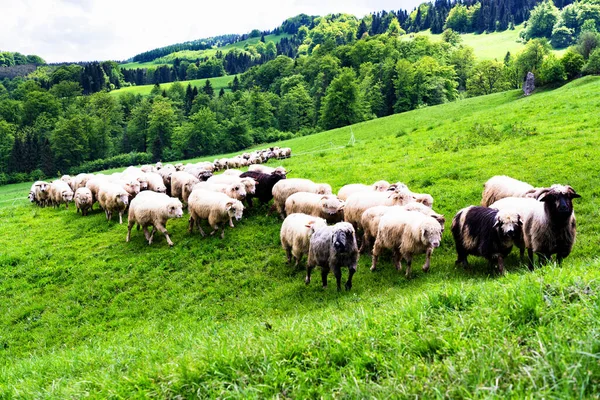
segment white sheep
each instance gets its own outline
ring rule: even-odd
[[[77,214],[81,210],[82,215],[85,216],[87,215],[89,209],[91,209],[92,205],[93,198],[91,190],[85,187],[79,187],[75,192],[74,197],[74,201],[76,208]]]
[[[200,224],[200,220],[208,220],[209,225],[213,228],[212,235],[221,227],[221,238],[224,239],[224,225],[229,220],[230,227],[234,227],[232,218],[239,220],[242,218],[244,208],[242,203],[222,193],[203,190],[194,190],[190,195],[188,199],[188,209],[190,214],[189,225],[189,232],[193,232],[194,226],[198,227],[201,235],[206,236]]]
[[[43,181],[36,181],[31,187],[30,192],[31,196],[31,200],[41,207],[45,207],[49,201],[50,187],[50,183]]]
[[[75,191],[81,187],[85,187],[87,182],[94,177],[94,174],[81,173],[74,177],[74,182],[73,186]]]
[[[245,185],[241,183],[229,184],[225,184],[204,182],[200,182],[192,187],[192,191],[197,188],[199,189],[206,190],[223,193],[232,198],[241,201],[245,199],[246,197]]]
[[[431,255],[434,249],[440,246],[442,231],[439,222],[432,217],[428,216],[416,211],[406,211],[388,213],[381,217],[376,240],[373,248],[371,272],[376,269],[378,257],[383,249],[388,249],[392,250],[394,258],[394,262],[398,271],[402,270],[401,260],[405,259],[407,263],[406,277],[409,278],[411,273],[411,266],[414,255],[419,254],[426,253],[426,260],[422,269],[426,272],[429,270],[431,262]]]
[[[297,192],[306,192],[324,195],[332,194],[331,185],[324,183],[316,183],[308,179],[294,178],[281,180],[274,185],[272,191],[274,202],[274,207],[284,220],[285,216],[285,203],[288,197]]]
[[[249,166],[248,171],[252,171],[259,172],[267,174],[273,174],[273,173],[281,175],[286,176],[288,172],[287,171],[283,166],[276,167],[276,168],[258,164],[254,164]]]
[[[63,202],[68,210],[68,203],[73,200],[74,193],[68,183],[62,180],[56,180],[51,183],[49,189],[49,199],[52,205],[59,208]]]
[[[362,214],[368,209],[375,206],[384,205],[390,206],[397,205],[404,205],[414,201],[414,197],[406,190],[402,190],[398,191],[374,192],[360,192],[350,195],[346,202],[344,210],[344,220],[352,224],[357,229],[362,227]]]
[[[338,198],[341,200],[346,201],[348,197],[352,194],[360,192],[371,192],[369,191],[383,192],[387,191],[390,186],[390,183],[384,180],[380,180],[371,185],[357,184],[349,184],[342,187],[338,192]]]
[[[343,211],[345,203],[337,198],[335,195],[321,195],[313,193],[303,192],[297,192],[288,197],[285,204],[285,211],[287,215],[294,213],[302,213],[322,218],[323,219],[330,223],[334,223],[343,221]]]
[[[148,172],[144,174],[148,185],[148,190],[159,193],[166,193],[167,189],[165,185],[161,175],[157,173],[153,172]]]
[[[227,175],[239,177],[243,172],[243,171],[236,169],[229,169],[225,171],[224,170],[223,175]]]
[[[187,185],[190,189],[194,184],[201,182],[198,178],[187,172],[183,171],[177,171],[172,174],[171,179],[171,196],[178,198],[183,201],[185,201],[183,198],[183,187]]]
[[[495,176],[491,178],[484,184],[484,188],[481,205],[485,207],[489,207],[493,203],[503,198],[510,197],[529,197],[533,198],[537,197],[536,192],[538,190],[528,183],[506,176]]]
[[[111,220],[113,212],[119,212],[119,224],[122,224],[122,216],[129,203],[129,194],[121,185],[108,182],[102,182],[98,194],[98,201],[101,208],[104,209],[107,221]]]
[[[309,250],[310,238],[315,229],[328,225],[325,220],[321,218],[301,213],[292,213],[287,216],[282,225],[280,233],[280,238],[282,246],[286,253],[288,263],[291,263],[293,255],[295,262],[297,268],[304,254],[308,254]]]
[[[68,184],[72,191],[76,190],[74,188],[74,177],[72,177],[68,175],[63,175],[60,180]]]
[[[226,170],[225,173],[221,175],[216,175],[209,178],[206,182],[213,184],[213,183],[220,184],[241,184],[245,186],[246,195],[251,194],[255,194],[257,182],[253,179],[248,177],[242,178],[238,176],[226,175]]]
[[[168,219],[177,218],[181,218],[183,214],[182,204],[178,199],[170,197],[163,193],[158,193],[150,191],[140,193],[130,204],[128,214],[128,230],[126,242],[130,241],[131,230],[133,225],[137,224],[138,231],[141,226],[149,245],[152,244],[154,233],[158,230],[164,234],[169,246],[174,246],[166,227]],[[153,227],[151,233],[148,232],[148,225]]]

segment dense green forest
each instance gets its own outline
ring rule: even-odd
[[[286,21],[277,29],[299,44],[293,56],[280,55],[259,39],[253,48],[271,49],[268,61],[252,67],[233,81],[229,91],[215,91],[208,80],[200,89],[176,83],[164,91],[157,80],[151,95],[144,97],[131,94],[112,96],[106,92],[127,85],[124,71],[113,61],[41,66],[25,78],[3,79],[0,84],[0,183],[30,180],[69,172],[88,171],[150,161],[181,159],[239,150],[256,144],[308,134],[427,106],[520,87],[527,72],[534,71],[537,85],[557,84],[584,74],[600,73],[599,33],[586,14],[574,22],[572,45],[560,59],[551,53],[551,45],[545,37],[530,39],[520,54],[507,54],[502,61],[477,61],[470,47],[461,44],[461,36],[451,29],[444,30],[442,42],[433,42],[428,37],[407,35],[396,16],[388,13],[385,18],[373,15],[360,19],[345,13],[320,17],[299,16]],[[562,23],[572,10],[595,10],[598,6],[588,3],[575,3],[564,8],[555,23]],[[541,3],[533,10],[526,32],[537,31],[536,24],[548,3]],[[164,66],[165,76],[175,67],[185,73],[164,80],[183,80],[193,64]],[[376,24],[376,33],[387,24],[386,32],[370,34]]]

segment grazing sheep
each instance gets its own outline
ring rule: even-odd
[[[162,176],[160,174],[152,172],[148,172],[144,174],[148,185],[148,190],[159,193],[165,193],[166,195],[167,188],[164,183]]]
[[[363,240],[359,251],[362,252],[370,248],[373,241],[377,236],[378,229],[380,220],[382,216],[390,212],[403,211],[415,211],[420,212],[425,215],[430,216],[437,220],[443,232],[444,229],[445,219],[443,215],[437,213],[430,208],[418,202],[412,202],[402,206],[378,206],[372,207],[364,211],[361,218],[361,224],[363,231]]]
[[[89,209],[91,209],[93,203],[92,202],[93,198],[92,193],[87,187],[81,187],[76,190],[74,197],[74,200],[77,214],[81,210],[82,215],[85,216],[87,215]]]
[[[368,209],[375,206],[384,205],[390,206],[397,205],[404,205],[411,202],[414,202],[414,197],[407,191],[401,190],[399,191],[373,192],[361,192],[352,194],[346,201],[346,205],[344,209],[344,220],[352,224],[357,229],[362,228],[361,224],[362,214]]]
[[[280,180],[286,179],[285,175],[275,174],[268,174],[252,171],[248,171],[239,176],[242,178],[252,178],[256,183],[256,190],[253,195],[247,196],[247,200],[249,207],[252,207],[253,198],[258,198],[261,204],[267,204],[273,197],[273,188]]]
[[[324,183],[316,183],[308,179],[293,178],[291,179],[281,180],[274,185],[272,190],[275,208],[284,220],[285,216],[285,203],[288,197],[297,192],[306,192],[324,195],[332,194],[331,186]]]
[[[283,222],[280,233],[280,238],[282,246],[286,253],[288,263],[290,263],[293,255],[297,268],[304,254],[308,254],[309,250],[310,238],[316,229],[327,226],[326,221],[321,218],[301,213],[290,213]]]
[[[496,260],[500,274],[504,274],[504,259],[511,251],[515,241],[522,241],[522,222],[518,213],[510,210],[500,210],[476,206],[471,206],[462,209],[457,213],[452,222],[452,231],[458,256],[456,263],[468,267],[467,255],[486,257],[491,267]]]
[[[122,216],[129,203],[129,194],[121,185],[113,183],[105,182],[102,183],[98,192],[98,201],[101,208],[104,209],[106,215],[107,221],[111,220],[113,212],[119,212],[119,224],[122,224]]]
[[[56,208],[60,208],[60,204],[64,203],[66,208],[68,209],[68,203],[73,200],[73,192],[70,186],[65,181],[61,180],[55,180],[50,184],[49,189],[49,199],[51,204]]]
[[[426,253],[426,260],[422,269],[426,272],[430,269],[431,255],[434,249],[440,246],[442,230],[438,221],[432,217],[428,216],[416,211],[407,211],[389,213],[382,216],[379,224],[377,236],[373,249],[371,272],[376,269],[377,262],[379,255],[383,249],[390,249],[393,253],[395,266],[398,271],[402,270],[401,260],[405,259],[407,263],[406,277],[409,278],[411,274],[411,266],[413,257],[417,254]]]
[[[182,204],[178,199],[170,197],[163,193],[157,193],[150,191],[146,191],[137,196],[130,204],[128,214],[128,230],[126,242],[130,241],[131,230],[133,225],[137,223],[138,231],[141,226],[149,245],[152,244],[154,233],[158,230],[164,234],[169,246],[174,246],[166,227],[168,219],[177,218],[181,218],[183,214]],[[148,225],[153,227],[151,233],[148,232]]]
[[[43,181],[35,181],[30,190],[30,200],[38,205],[38,206],[45,207],[49,201],[50,197],[49,198],[50,190],[50,183]]]
[[[322,284],[324,288],[327,287],[327,275],[331,269],[336,279],[337,289],[341,291],[341,267],[348,267],[349,271],[348,279],[345,285],[346,290],[350,290],[352,286],[352,278],[357,269],[359,254],[356,241],[355,231],[351,224],[345,222],[341,222],[331,226],[326,226],[315,229],[310,239],[310,243],[306,268],[307,272],[305,282],[308,286],[310,282],[312,269],[317,265],[322,267]]]
[[[198,189],[195,189],[190,195],[188,199],[188,209],[190,214],[189,225],[189,233],[193,232],[194,225],[197,226],[202,236],[206,236],[200,224],[200,220],[207,219],[209,224],[214,230],[209,234],[213,235],[221,225],[221,239],[224,239],[224,227],[226,222],[229,221],[230,227],[234,227],[232,220],[233,216],[239,221],[242,217],[244,208],[242,203],[222,193]]]
[[[227,175],[239,177],[243,172],[243,171],[236,169],[230,169],[223,172],[223,175]]]
[[[360,192],[368,192],[373,191],[380,192],[384,192],[388,190],[390,186],[389,182],[382,180],[378,181],[371,185],[357,184],[349,184],[344,186],[339,190],[338,194],[338,198],[341,200],[346,201],[348,197],[352,194]]]
[[[506,176],[494,176],[487,181],[484,185],[484,190],[482,196],[481,206],[488,207],[493,203],[503,198],[510,197],[529,197],[533,198],[537,197],[536,192],[538,190],[528,183]]]
[[[285,206],[285,211],[287,215],[294,213],[302,213],[322,218],[323,219],[330,223],[334,223],[343,221],[343,214],[344,202],[339,200],[336,195],[321,195],[313,193],[301,192],[292,194],[286,201]]]
[[[195,184],[200,182],[200,180],[191,174],[187,172],[183,171],[177,171],[172,174],[171,179],[171,196],[178,198],[182,201],[184,201],[183,196],[183,187],[186,186],[190,188]],[[188,191],[191,193],[191,190]]]
[[[522,257],[526,248],[528,251],[528,258],[529,268],[533,270],[533,254],[536,253],[541,262],[546,262],[556,253],[558,264],[570,254],[576,238],[576,220],[573,208],[572,200],[581,197],[571,186],[554,185],[541,191],[536,199],[511,197],[502,199],[489,206],[499,210],[514,210],[519,214],[523,222],[523,242],[514,242],[520,249]]]
[[[287,176],[287,172],[285,168],[281,166],[275,168],[262,165],[258,164],[254,164],[249,166],[248,171],[259,172],[267,174],[276,174],[280,175]]]

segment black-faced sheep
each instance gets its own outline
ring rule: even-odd
[[[182,204],[178,199],[170,197],[163,193],[158,193],[150,191],[146,191],[139,194],[130,204],[128,214],[128,230],[126,242],[130,241],[131,230],[134,224],[137,224],[138,231],[141,226],[149,245],[152,244],[154,234],[157,230],[164,234],[169,246],[174,246],[166,227],[168,219],[181,218],[183,214]],[[148,232],[149,225],[153,227],[152,231]]]
[[[98,201],[101,208],[104,209],[106,215],[107,221],[111,220],[113,212],[119,212],[119,223],[122,224],[122,216],[129,203],[129,194],[123,189],[121,185],[113,183],[104,182],[100,186],[98,193]]]
[[[194,226],[198,227],[201,234],[205,236],[199,221],[206,219],[213,230],[210,234],[213,235],[221,227],[221,238],[224,239],[224,227],[226,222],[229,221],[230,226],[233,227],[232,218],[239,220],[242,218],[244,208],[242,203],[222,193],[196,189],[190,195],[188,199],[188,209],[190,214],[189,225],[189,233],[193,232]]]
[[[77,214],[80,210],[84,217],[87,215],[88,211],[92,206],[93,197],[91,192],[89,188],[83,187],[79,187],[76,191],[74,195],[74,201],[76,208]]]
[[[352,287],[352,278],[357,269],[359,254],[356,241],[355,231],[351,224],[345,222],[341,222],[331,226],[327,226],[316,229],[310,239],[310,243],[307,264],[307,274],[305,280],[306,285],[310,283],[312,269],[317,265],[322,267],[322,284],[324,288],[327,287],[327,275],[331,269],[336,279],[337,289],[341,291],[341,267],[348,267],[349,271],[349,275],[345,287],[349,291]]]
[[[344,202],[339,200],[336,195],[322,195],[304,192],[293,193],[286,201],[285,206],[286,215],[293,213],[303,213],[324,219],[329,223],[334,223],[343,221],[343,214]]]
[[[248,177],[254,179],[256,183],[256,190],[255,194],[247,197],[248,205],[252,207],[253,198],[258,198],[261,204],[267,204],[273,197],[272,191],[274,186],[281,180],[286,179],[285,175],[273,174],[266,174],[258,172],[248,171],[239,176],[243,178]]]
[[[288,197],[297,192],[306,192],[324,195],[332,194],[331,185],[324,183],[316,183],[308,179],[294,178],[291,179],[281,180],[274,185],[272,190],[275,208],[282,218],[283,220],[285,217],[285,203]]]
[[[570,254],[576,237],[576,222],[572,200],[581,197],[571,186],[553,185],[549,188],[545,188],[541,191],[536,199],[511,197],[502,199],[494,203],[489,207],[501,210],[514,210],[519,214],[523,222],[523,242],[514,244],[520,248],[522,257],[524,249],[528,250],[529,268],[533,269],[533,253],[538,254],[541,262],[547,262],[553,254],[556,254],[558,263]]]
[[[349,196],[355,193],[362,192],[369,192],[373,191],[378,192],[384,192],[388,190],[390,186],[390,183],[384,180],[379,181],[371,185],[357,184],[349,184],[342,187],[338,192],[338,198],[341,200],[346,201]]]
[[[428,216],[416,211],[405,211],[389,213],[382,216],[380,221],[376,240],[373,248],[371,272],[376,269],[378,257],[383,249],[390,249],[393,253],[394,262],[398,271],[402,270],[401,260],[404,259],[407,263],[406,277],[409,278],[411,274],[411,266],[414,255],[419,254],[426,253],[426,261],[422,268],[426,273],[429,269],[431,264],[431,255],[434,249],[440,246],[442,230],[438,221],[432,217]]]
[[[506,176],[495,176],[491,178],[484,184],[484,188],[481,205],[485,207],[489,207],[493,203],[503,198],[510,197],[528,197],[533,198],[537,197],[536,192],[538,190],[528,183]]]
[[[470,206],[459,211],[453,219],[451,228],[455,243],[458,257],[456,263],[468,267],[467,255],[480,256],[486,258],[491,266],[496,261],[500,273],[504,274],[504,259],[510,252],[514,243],[522,241],[522,220],[517,212],[509,210],[500,210],[476,206]]]
[[[325,219],[301,213],[292,213],[287,216],[282,225],[280,233],[280,238],[283,249],[286,251],[287,262],[291,263],[293,255],[295,262],[297,268],[304,254],[308,254],[309,250],[310,238],[316,229],[327,226]]]

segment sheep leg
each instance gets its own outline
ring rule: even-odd
[[[298,268],[303,256],[301,253],[299,256],[295,256],[295,260],[296,260],[295,264],[295,268]]]
[[[529,270],[533,271],[534,269],[534,254],[532,249],[528,248],[527,250],[528,256],[528,266]]]
[[[120,211],[119,214],[119,224],[122,224],[123,223],[122,219],[123,211]]]
[[[361,245],[359,249],[359,253],[363,253],[364,252],[368,249],[370,241],[370,240],[366,232],[365,232],[363,236],[363,239]]]
[[[305,280],[305,284],[307,285],[310,283],[311,279],[311,274],[314,267],[308,263],[307,262],[306,268],[307,274]]]
[[[164,235],[166,239],[169,246],[173,246],[174,244],[171,240],[167,230],[165,226],[163,224],[159,223],[157,223],[155,227],[155,231],[158,230],[160,230]]]
[[[220,238],[223,239],[224,239],[224,225],[221,229],[221,233]]]
[[[231,215],[229,218],[229,226],[232,228],[234,228],[234,224],[233,223]]]
[[[321,275],[322,277],[322,286],[324,289],[327,288],[327,276],[329,272],[329,267],[322,267]]]
[[[147,226],[144,226],[143,228],[143,232],[145,237],[147,241],[150,240],[150,233],[147,228]]]
[[[411,273],[412,260],[412,256],[408,256],[407,258],[406,256],[407,265],[406,278],[409,279],[410,279]]]
[[[380,248],[378,240],[376,240],[372,251],[372,265],[370,268],[371,271],[375,271],[378,259],[378,256],[381,249]]]
[[[193,233],[193,228],[195,224],[195,221],[193,217],[191,215],[188,222],[188,231],[189,233]]]
[[[204,231],[201,226],[200,222],[200,218],[199,217],[196,221],[196,225],[202,236],[203,237],[207,236],[206,235]]]
[[[422,269],[424,272],[428,272],[430,268],[431,261],[431,257],[433,250],[433,248],[429,247],[426,252],[426,259],[425,263],[422,268]]]
[[[69,207],[68,206],[68,202],[65,202],[65,208],[68,209]]]
[[[107,220],[111,220],[110,219],[108,210],[105,210],[105,215]]]
[[[349,274],[348,279],[345,285],[345,289],[347,290],[351,290],[352,286],[352,278],[356,271],[356,267],[352,267],[352,265],[349,269]]]
[[[129,242],[130,240],[131,230],[134,224],[135,224],[134,221],[130,220],[129,222],[128,220],[128,231],[126,239],[126,242]]]
[[[341,268],[338,266],[334,266],[333,269],[333,273],[335,277],[336,281],[337,289],[339,291],[341,291],[341,276],[342,278]]]
[[[499,274],[503,275],[505,274],[504,261],[502,256],[500,254],[497,261],[498,263]]]
[[[291,256],[292,258],[291,248],[289,247],[285,247],[286,255],[288,264],[291,263]]]

